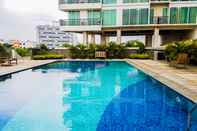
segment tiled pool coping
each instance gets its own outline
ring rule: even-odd
[[[141,70],[155,79],[166,85],[172,89],[176,91],[194,102],[197,103],[197,68],[179,69],[174,68],[169,66],[167,63],[158,61],[148,60],[126,60],[128,63],[132,65]]]
[[[160,62],[161,61],[145,60],[131,60],[127,59],[125,60],[119,59],[115,59],[115,61],[125,61],[132,65],[141,70],[152,77],[171,88],[188,98],[194,102],[197,103],[197,68],[193,70],[185,69],[176,69],[168,66],[168,64]],[[25,60],[18,65],[9,67],[0,67],[0,76],[2,76],[18,72],[36,67],[58,61],[58,60],[32,60]],[[65,61],[77,61],[82,60],[82,59],[65,59]],[[84,58],[83,61],[93,61],[97,60],[98,62],[98,59],[88,59],[84,60]]]
[[[18,65],[15,65],[6,67],[0,66],[0,76],[3,76],[15,73],[26,70],[30,69],[34,67],[36,67],[47,64],[57,61],[55,60],[20,60]]]

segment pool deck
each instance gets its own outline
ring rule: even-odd
[[[17,65],[8,66],[4,67],[6,66],[0,66],[0,76],[1,76],[17,72],[28,69],[30,69],[30,68],[42,65],[50,63],[56,61],[54,60],[19,60]]]
[[[158,80],[162,83],[166,85],[176,91],[188,98],[196,103],[197,103],[197,67],[188,66],[186,69],[177,69],[173,67],[170,67],[169,64],[163,61],[144,60],[127,60],[127,62],[146,73],[147,74]]]

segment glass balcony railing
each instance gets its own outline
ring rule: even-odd
[[[60,25],[63,26],[79,26],[94,25],[101,25],[101,19],[99,18],[90,18],[86,19],[74,19],[60,20]]]
[[[62,4],[74,4],[87,3],[99,3],[102,1],[100,0],[59,0],[59,3]]]
[[[150,24],[168,24],[168,18],[170,17],[166,16],[156,16],[152,18]]]
[[[152,2],[169,2],[171,0],[149,0]]]

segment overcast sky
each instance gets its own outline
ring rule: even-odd
[[[61,19],[65,19],[67,18],[67,14],[63,12],[58,10],[58,0],[0,0],[0,39],[10,40],[14,39],[21,40],[29,40],[36,41],[36,26],[42,24],[52,24],[52,20],[53,21]],[[130,39],[137,39],[144,40],[143,36],[139,37],[124,37],[123,36],[122,41],[126,41]],[[82,36],[78,34],[78,40],[82,42]]]
[[[10,39],[31,40],[36,40],[36,31],[35,29],[36,25],[43,24],[51,24],[53,20],[57,20],[61,18],[66,18],[66,14],[58,10],[58,0],[0,0],[0,39]]]

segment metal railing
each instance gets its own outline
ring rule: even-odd
[[[89,18],[85,19],[74,19],[60,20],[60,25],[63,26],[79,26],[94,25],[101,25],[101,19],[99,18]]]
[[[151,18],[153,19],[151,23],[152,24],[168,24],[168,16],[158,16]]]
[[[100,0],[59,0],[59,4],[74,4],[87,3],[99,3],[102,1]]]

